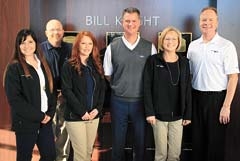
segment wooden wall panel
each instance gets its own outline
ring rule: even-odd
[[[15,39],[17,32],[22,28],[28,28],[30,23],[29,14],[29,0],[0,0],[0,43],[0,52],[1,56],[0,61],[0,128],[9,128],[10,126],[10,114],[9,109],[4,90],[3,89],[3,79],[2,79],[5,67],[11,56],[13,52]]]

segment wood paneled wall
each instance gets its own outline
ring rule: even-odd
[[[3,76],[5,68],[12,55],[14,48],[15,38],[18,31],[22,28],[28,28],[30,23],[29,12],[29,0],[0,0],[0,43],[0,56],[1,54],[0,63],[0,128],[10,128],[10,113],[4,90],[3,87]]]

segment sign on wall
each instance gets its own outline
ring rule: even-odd
[[[49,1],[35,0],[31,0],[31,8],[30,13],[31,17],[31,28],[40,33],[36,33],[40,36],[40,40],[45,40],[46,38],[44,34],[45,26],[46,22],[50,19],[55,18],[59,19],[63,23],[65,31],[72,31],[89,30],[96,36],[100,50],[101,49],[106,47],[106,32],[122,32],[121,19],[123,9],[130,7],[135,7],[139,9],[141,13],[141,23],[140,32],[142,37],[152,42],[157,46],[158,31],[161,31],[168,26],[173,26],[177,28],[182,32],[193,32],[193,38],[198,37],[200,34],[197,23],[199,18],[199,14],[202,8],[209,5],[209,0],[195,1],[189,1],[183,5],[183,1],[175,0],[133,0],[129,1],[109,0],[93,0],[89,1],[83,0],[53,0]]]

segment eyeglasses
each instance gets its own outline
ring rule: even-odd
[[[178,39],[176,38],[166,38],[163,40],[168,41],[178,41]]]

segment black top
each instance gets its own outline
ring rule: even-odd
[[[168,108],[168,112],[162,114],[158,113],[156,114],[156,118],[163,121],[172,121],[179,120],[181,117],[181,111],[179,107],[180,92],[179,91],[179,82],[180,72],[179,65],[179,61],[171,63],[167,62],[166,61],[166,65],[161,72],[161,77],[163,78],[161,82],[158,83],[162,83],[162,90],[159,91],[160,94],[161,92],[161,98],[165,98],[166,99],[162,99],[161,104],[158,106],[161,106],[161,108]]]
[[[145,65],[144,72],[144,98],[145,110],[146,116],[156,116],[156,118],[162,121],[172,121],[177,120],[182,118],[189,120],[191,119],[191,111],[192,107],[191,98],[191,83],[190,76],[189,63],[187,58],[180,55],[178,61],[174,63],[168,63],[168,64],[164,61],[162,53],[158,53],[149,57]],[[177,81],[178,75],[178,67],[180,72],[179,81]]]
[[[12,129],[17,132],[32,132],[37,130],[40,128],[41,122],[45,118],[45,113],[41,111],[41,97],[40,84],[39,77],[36,71],[32,66],[28,65],[27,66],[30,72],[31,76],[25,76],[22,66],[18,63],[15,63],[8,66],[5,79],[5,89],[7,97],[9,103],[11,108],[12,124]],[[41,65],[45,78],[46,89],[45,89],[48,100],[48,109],[46,112],[46,114],[53,118],[55,111],[56,104],[56,100],[54,95],[50,93],[48,81],[44,67]]]
[[[80,75],[68,61],[64,63],[62,70],[61,81],[62,79],[62,93],[66,100],[66,107],[64,115],[66,121],[84,121],[80,118],[87,112],[89,112],[89,108],[94,109],[95,107],[98,111],[100,115],[101,113],[104,100],[105,90],[105,79],[100,77],[100,75],[95,68],[93,64],[92,59],[89,58],[88,66],[92,68],[91,73],[90,73],[94,82],[93,92],[90,99],[92,99],[91,102],[91,107],[88,107],[88,100],[90,96],[88,94],[88,83],[87,79],[88,75],[87,71],[82,68],[82,74]],[[99,114],[98,116],[95,117],[99,117]]]

